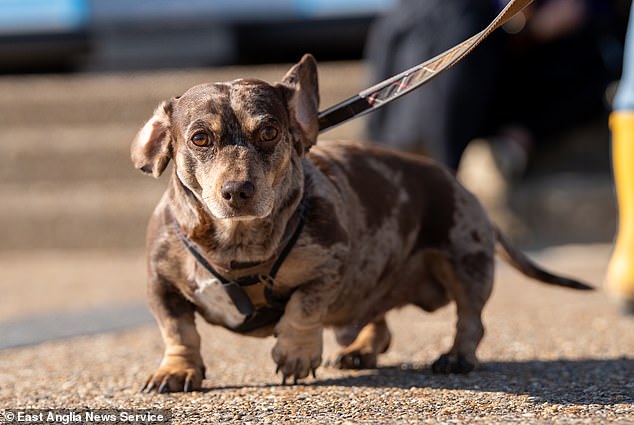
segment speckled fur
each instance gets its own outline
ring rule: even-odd
[[[189,238],[203,248],[207,257],[221,264],[261,262],[275,254],[287,224],[304,196],[305,229],[276,277],[274,292],[291,295],[282,317],[275,326],[254,333],[278,337],[271,356],[285,377],[304,378],[322,363],[322,328],[332,326],[344,346],[332,363],[337,367],[374,367],[377,355],[388,348],[391,337],[383,315],[391,309],[413,303],[430,312],[453,301],[457,304],[458,320],[454,346],[434,364],[434,370],[441,372],[466,372],[476,364],[475,351],[484,331],[479,315],[491,292],[496,234],[478,201],[445,170],[429,159],[358,144],[316,142],[318,97],[316,63],[307,55],[277,84],[248,80],[194,86],[182,96],[162,103],[132,144],[132,160],[139,169],[158,177],[171,159],[174,164],[167,191],[154,212],[148,228],[148,295],[166,345],[164,360],[145,385],[148,390],[177,391],[200,387],[205,372],[200,355],[200,341],[193,322],[196,310],[210,323],[233,328],[244,319],[215,279],[199,265],[178,240],[174,223],[178,223]],[[222,199],[221,189],[227,180],[250,180],[256,188],[254,197],[238,211]],[[257,141],[258,128],[272,122],[280,132],[275,147],[263,150]],[[213,143],[204,149],[191,144],[192,133],[201,129],[211,135]],[[239,270],[226,277],[240,278]]]

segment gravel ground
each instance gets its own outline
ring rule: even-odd
[[[275,340],[242,337],[218,328],[199,324],[203,339],[203,352],[208,369],[204,391],[189,394],[151,395],[137,393],[144,378],[159,361],[162,345],[157,326],[146,326],[127,331],[51,342],[31,347],[0,351],[0,407],[7,409],[50,408],[92,409],[103,408],[167,408],[173,416],[173,423],[461,423],[634,423],[634,319],[620,316],[601,290],[591,293],[546,287],[529,281],[502,264],[498,271],[495,291],[484,313],[487,332],[479,351],[481,368],[466,376],[435,376],[427,366],[451,344],[455,314],[451,306],[431,315],[409,307],[390,313],[388,319],[394,334],[394,345],[380,360],[378,369],[366,371],[339,371],[321,367],[316,378],[294,386],[281,386],[269,354]],[[565,246],[535,253],[545,265],[600,283],[610,251],[607,245]],[[337,349],[331,333],[326,332],[325,355]]]

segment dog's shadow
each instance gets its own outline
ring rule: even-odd
[[[477,370],[466,375],[441,375],[433,374],[428,366],[403,364],[383,366],[371,370],[351,372],[349,376],[313,380],[300,385],[325,387],[330,386],[387,388],[409,389],[413,387],[424,388],[458,390],[468,390],[482,392],[498,392],[520,395],[528,395],[532,403],[581,404],[592,404],[609,405],[634,402],[634,359],[628,358],[614,359],[546,360],[520,361],[497,361],[483,362]],[[227,387],[217,387],[204,390],[209,391],[227,389]]]
[[[380,367],[372,373],[335,379],[317,380],[314,385],[361,386],[396,388],[409,388],[414,387],[457,390],[469,390],[485,392],[499,392],[530,396],[532,402],[544,402],[564,404],[597,404],[608,405],[618,403],[634,402],[634,359],[623,358],[608,360],[590,359],[541,361],[543,360],[509,362],[499,361],[483,362],[478,370],[466,375],[434,375],[429,368],[406,365]]]

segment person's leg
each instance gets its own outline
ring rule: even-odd
[[[614,109],[610,117],[610,125],[612,137],[612,156],[614,177],[618,201],[619,213],[619,224],[615,245],[605,278],[605,287],[607,291],[621,302],[626,312],[634,315],[634,9],[632,9],[629,23],[625,49],[623,75],[614,102]]]
[[[455,169],[464,148],[469,141],[482,133],[484,124],[488,119],[489,106],[496,83],[497,61],[499,57],[497,41],[499,34],[495,34],[478,47],[476,52],[447,72],[430,82],[422,88],[371,114],[368,118],[367,136],[370,140],[401,149],[429,155]],[[395,74],[434,56],[464,40],[484,28],[495,11],[491,7],[489,1],[459,0],[411,0],[400,3],[400,8],[378,23],[369,40],[367,55],[375,82],[390,76],[384,73]]]

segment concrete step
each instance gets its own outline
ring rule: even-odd
[[[123,248],[141,249],[144,245],[146,224],[149,217],[165,188],[165,181],[156,181],[139,177],[138,182],[125,184],[117,180],[104,180],[98,183],[90,183],[84,182],[67,185],[51,183],[4,185],[0,186],[0,198],[5,200],[0,205],[0,250],[55,249],[77,249],[96,248],[100,249]]]
[[[190,70],[173,70],[167,71],[94,74],[32,76],[13,76],[0,79],[0,130],[0,138],[4,137],[4,130],[11,127],[22,127],[43,128],[65,124],[71,126],[89,123],[99,124],[132,123],[139,126],[149,118],[153,110],[159,102],[181,94],[194,85],[209,82],[233,80],[239,78],[257,78],[271,82],[280,81],[290,66],[283,65],[213,68]],[[320,82],[323,108],[352,96],[368,84],[364,64],[357,62],[325,63],[320,66]],[[332,134],[351,134],[346,130],[339,130]]]
[[[181,94],[193,85],[209,81],[215,81],[227,76],[230,80],[238,77],[238,70],[225,69],[221,72],[200,71],[196,72],[176,71],[172,72],[111,74],[106,75],[94,74],[75,75],[70,78],[64,75],[14,77],[0,80],[0,111],[0,127],[19,126],[38,128],[62,125],[79,125],[89,123],[101,124],[131,122],[142,122],[148,118],[159,101]]]
[[[139,128],[135,125],[110,124],[92,125],[83,124],[75,126],[63,125],[51,126],[44,131],[40,128],[13,127],[4,131],[0,145],[0,181],[6,184],[25,184],[41,182],[57,183],[65,185],[80,181],[87,182],[116,179],[125,181],[142,177],[141,173],[135,170],[129,158],[129,144]]]

